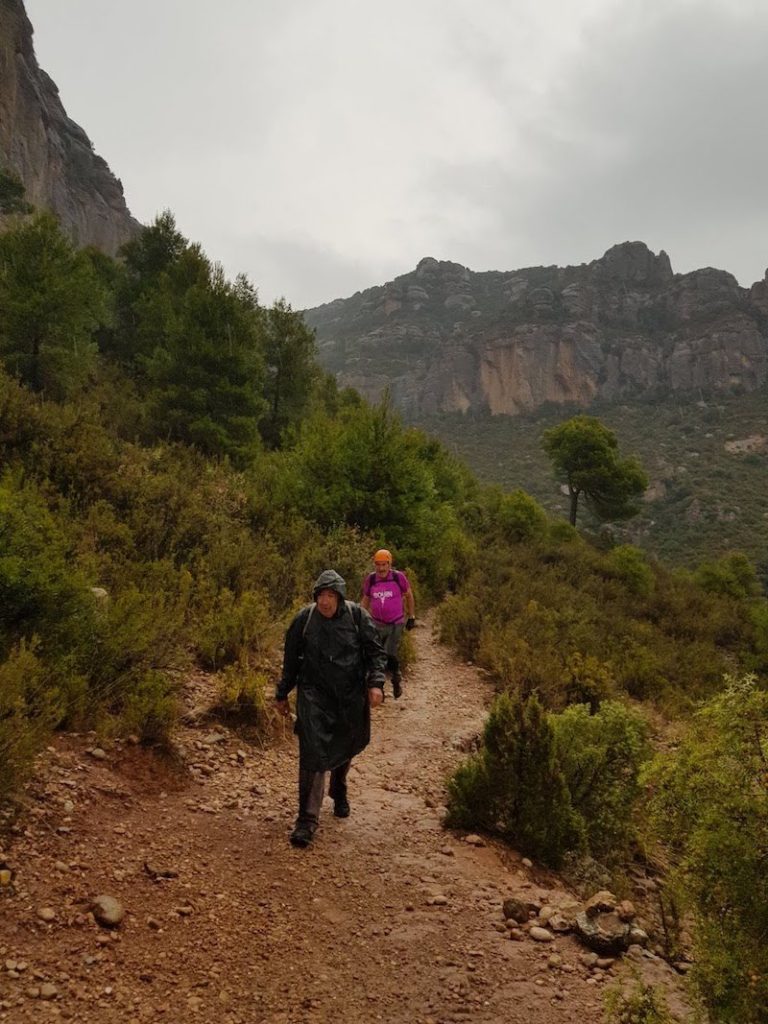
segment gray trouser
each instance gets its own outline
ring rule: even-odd
[[[325,785],[327,772],[311,771],[299,769],[299,810],[297,823],[306,824],[317,827],[325,791]],[[331,771],[329,794],[335,799],[346,796],[347,788],[346,781],[351,761],[347,761]]]
[[[398,655],[398,650],[404,627],[404,623],[387,623],[375,622],[376,628],[379,634],[381,641],[384,646],[388,659],[394,659],[397,663]]]

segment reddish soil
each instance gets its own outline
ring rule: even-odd
[[[570,935],[549,944],[508,939],[500,904],[507,894],[529,895],[551,904],[568,896],[551,876],[523,866],[516,854],[499,845],[473,846],[441,827],[444,778],[481,725],[492,690],[477,668],[459,663],[423,627],[415,632],[418,660],[408,673],[404,696],[375,712],[373,744],[354,764],[350,776],[351,818],[336,820],[327,799],[320,829],[310,849],[294,850],[287,841],[295,812],[296,748],[291,735],[264,749],[246,745],[238,735],[208,723],[179,729],[180,765],[176,767],[136,748],[113,746],[102,761],[87,753],[88,738],[63,738],[42,757],[26,811],[5,855],[15,871],[13,889],[0,890],[0,1020],[17,1024],[62,1019],[103,1024],[155,1021],[242,1024],[295,1024],[325,1021],[423,1024],[465,1021],[551,1024],[602,1020],[602,993],[614,970],[588,970],[578,957],[584,951]],[[101,893],[117,897],[128,913],[114,932],[97,926],[87,909]],[[38,914],[45,907],[56,913],[48,924]]]

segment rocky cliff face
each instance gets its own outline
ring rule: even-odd
[[[306,312],[306,319],[317,331],[321,362],[344,383],[375,399],[387,385],[397,406],[409,417],[468,410],[512,415],[533,410],[546,403],[589,405],[594,398],[621,399],[642,393],[751,391],[765,384],[768,373],[768,276],[747,291],[727,272],[707,268],[683,275],[674,274],[666,253],[653,254],[642,242],[628,242],[611,248],[601,259],[576,267],[535,267],[508,273],[474,273],[459,265],[425,257],[414,271],[389,283]]]
[[[77,245],[93,244],[111,255],[138,230],[139,226],[128,211],[120,182],[112,175],[106,162],[96,154],[85,132],[67,116],[54,83],[39,67],[33,49],[33,31],[21,0],[0,0],[0,170],[12,171],[26,188],[26,199],[34,206],[53,210]]]

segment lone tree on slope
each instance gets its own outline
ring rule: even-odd
[[[543,447],[552,462],[556,475],[565,478],[570,496],[570,524],[576,526],[579,497],[583,494],[588,506],[597,518],[604,521],[615,521],[631,518],[638,510],[637,502],[648,486],[648,477],[634,458],[620,459],[616,435],[594,417],[579,415],[544,432]]]

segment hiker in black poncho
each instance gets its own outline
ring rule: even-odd
[[[276,691],[276,705],[281,714],[289,714],[288,694],[297,686],[297,720],[295,730],[299,738],[299,813],[291,838],[292,845],[304,847],[309,845],[317,828],[325,787],[325,773],[331,771],[330,791],[336,817],[347,817],[350,813],[346,781],[351,759],[366,747],[370,739],[370,709],[382,703],[386,655],[371,617],[358,605],[345,599],[345,581],[335,570],[326,570],[320,575],[313,588],[314,603],[301,609],[291,623],[286,633],[282,676]]]

